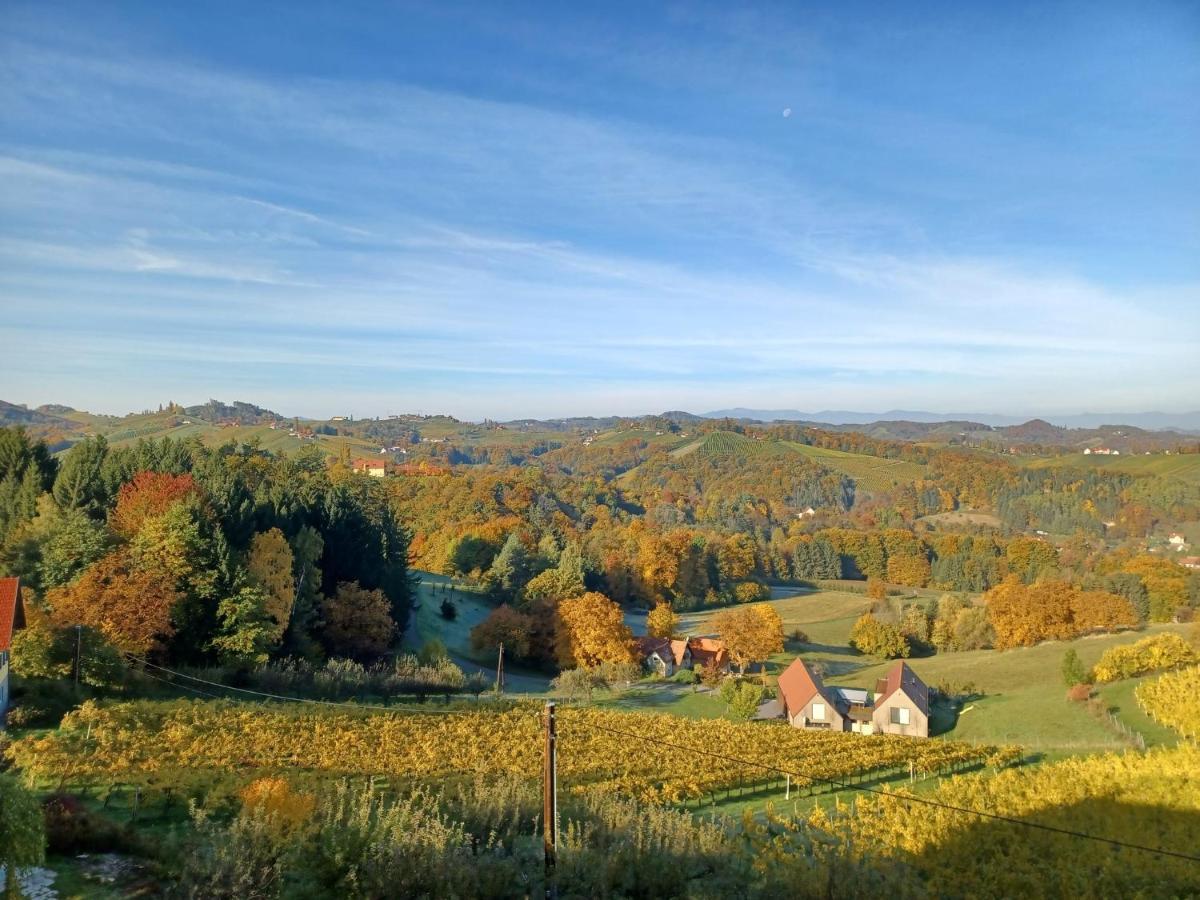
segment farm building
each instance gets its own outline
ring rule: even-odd
[[[386,474],[386,461],[377,459],[360,459],[353,460],[352,469],[355,473],[368,475],[374,477],[384,477]]]
[[[906,663],[897,660],[884,678],[878,680],[875,692],[873,722],[875,730],[883,733],[927,737],[930,712],[928,688]]]
[[[794,727],[816,730],[850,731],[863,734],[882,733],[927,737],[930,710],[928,689],[905,662],[897,661],[884,678],[879,679],[874,694],[864,689],[826,686],[819,674],[798,657],[778,678],[778,699],[760,709],[759,718],[782,716]]]
[[[694,668],[698,669],[713,664],[720,672],[729,672],[730,664],[728,653],[723,642],[718,639],[709,637],[694,637],[683,639],[641,637],[636,640],[636,650],[639,661],[648,669],[670,678],[679,669]]]
[[[8,708],[9,692],[9,680],[11,641],[14,630],[24,627],[24,611],[21,599],[19,578],[0,578],[0,725]]]

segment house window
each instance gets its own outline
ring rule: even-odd
[[[903,707],[893,707],[890,712],[890,720],[892,725],[906,725],[910,724],[910,709]]]
[[[826,708],[824,703],[814,703],[812,706],[812,718],[815,720],[824,720],[826,717]]]

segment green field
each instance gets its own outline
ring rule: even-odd
[[[1200,485],[1200,454],[1174,454],[1154,453],[1149,455],[1125,454],[1118,456],[1079,453],[1052,457],[1016,457],[1017,461],[1030,468],[1067,467],[1087,467],[1138,475],[1153,475],[1161,477],[1178,479],[1194,485]]]
[[[972,683],[984,696],[966,706],[946,737],[984,742],[1015,743],[1055,756],[1128,747],[1119,736],[1080,705],[1067,702],[1060,670],[1062,657],[1068,647],[1075,648],[1085,666],[1091,667],[1106,649],[1164,631],[1185,632],[1185,625],[1153,625],[1144,631],[1088,637],[1069,642],[1050,642],[1036,646],[1002,651],[988,650],[941,654],[909,661],[913,669],[928,685]],[[1140,710],[1131,710],[1133,681],[1101,688],[1101,697],[1120,710],[1117,718],[1144,734],[1148,745],[1173,739],[1169,731],[1145,727],[1148,720]],[[870,688],[891,664],[877,663],[852,670],[840,679],[846,686]]]
[[[494,679],[496,660],[489,655],[478,655],[470,646],[470,631],[487,617],[494,607],[476,593],[456,584],[446,576],[425,572],[416,572],[422,581],[417,589],[415,609],[403,637],[403,648],[415,652],[428,640],[437,639],[445,645],[453,661],[468,673],[483,671]],[[514,693],[545,693],[549,688],[550,676],[514,667],[511,663],[506,665],[506,691]],[[440,608],[444,599],[452,599],[457,609],[457,617],[452,621],[441,617]]]
[[[1080,705],[1067,702],[1060,673],[1061,659],[1068,646],[1075,648],[1085,666],[1092,666],[1106,649],[1164,631],[1184,632],[1186,625],[1153,625],[1144,631],[1096,636],[1005,651],[988,650],[940,654],[908,660],[911,666],[928,685],[974,686],[982,696],[968,704],[955,720],[947,711],[935,716],[934,728],[950,738],[987,743],[1017,743],[1049,758],[1129,747],[1126,740]],[[770,602],[784,622],[785,651],[767,660],[767,674],[774,677],[798,656],[823,665],[828,683],[870,689],[892,663],[862,655],[848,646],[850,629],[872,603],[863,593],[781,587]],[[476,594],[455,585],[445,576],[422,573],[419,607],[405,636],[405,646],[414,650],[433,636],[444,642],[455,660],[469,671],[491,671],[495,661],[476,656],[469,646],[469,631],[493,608]],[[713,694],[665,681],[650,680],[627,690],[597,695],[596,703],[633,711],[668,712],[695,718],[725,717],[725,706]],[[1101,687],[1100,696],[1124,724],[1142,734],[1148,746],[1174,742],[1173,732],[1152,722],[1137,706],[1132,694],[1138,679]],[[510,668],[507,689],[519,693],[545,693],[550,686],[547,675]],[[679,634],[712,634],[711,619],[720,610],[710,609],[680,615]],[[449,623],[438,614],[442,598],[452,597],[458,609],[458,619]],[[635,635],[645,633],[645,612],[629,611],[624,618]],[[797,630],[804,632],[805,642],[794,641],[791,636]]]

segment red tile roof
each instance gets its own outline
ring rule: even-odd
[[[667,659],[672,657],[671,642],[667,639],[648,636],[644,636],[636,638],[636,643],[639,654],[643,658],[657,652]]]
[[[719,667],[725,666],[728,653],[722,640],[711,638],[699,637],[690,639],[687,643],[692,655],[693,665],[702,667],[710,663]]]
[[[880,695],[874,701],[877,707],[902,687],[905,693],[927,717],[930,711],[928,688],[905,662],[897,661],[889,670],[886,676],[878,681],[876,693]]]
[[[806,706],[813,697],[819,694],[831,708],[836,705],[826,689],[820,676],[811,670],[801,658],[797,657],[784,672],[779,675],[777,682],[779,696],[783,700],[787,716],[790,718]]]
[[[358,458],[353,461],[352,466],[353,469],[371,468],[386,468],[386,461],[381,459],[370,459]]]
[[[20,590],[19,579],[14,577],[0,578],[0,651],[10,650],[11,640],[14,628],[24,627],[24,611],[20,599]]]
[[[675,665],[679,666],[683,665],[685,656],[688,650],[689,643],[686,639],[670,640],[670,645],[671,651],[674,657]]]

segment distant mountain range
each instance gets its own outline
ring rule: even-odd
[[[755,420],[764,422],[785,421],[799,421],[834,425],[865,424],[880,422],[912,422],[917,423],[970,422],[996,427],[1021,425],[1029,421],[1029,417],[979,413],[938,413],[916,410],[892,410],[878,413],[841,410],[826,410],[811,412],[787,409],[757,409],[740,407],[703,413],[704,418],[729,418]],[[1086,413],[1066,415],[1045,415],[1038,418],[1053,425],[1069,428],[1096,428],[1107,425],[1125,425],[1152,430],[1174,430],[1200,433],[1200,410],[1182,413],[1145,412],[1129,413]]]

